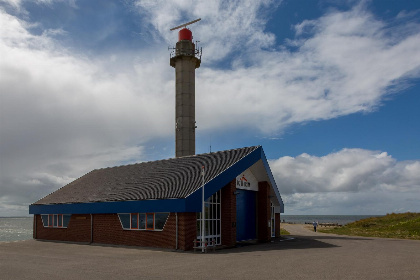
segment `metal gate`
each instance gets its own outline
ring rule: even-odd
[[[237,213],[236,222],[236,240],[239,241],[247,240],[256,239],[256,192],[252,191],[237,189],[236,192],[236,215]]]

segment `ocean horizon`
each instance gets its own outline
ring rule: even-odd
[[[282,222],[298,224],[312,223],[314,221],[321,223],[336,223],[340,225],[345,225],[352,222],[372,217],[380,217],[386,215],[282,215],[281,213],[280,217]]]
[[[28,240],[33,238],[33,217],[0,217],[0,242],[8,242],[15,241]]]
[[[33,217],[0,217],[0,242],[9,242],[25,240],[29,240],[33,238]],[[281,222],[300,224],[311,223],[316,220],[319,223],[336,223],[343,225],[359,220],[371,217],[379,217],[385,215],[281,215]]]

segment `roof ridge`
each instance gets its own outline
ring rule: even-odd
[[[125,165],[96,169],[91,171],[38,200],[33,204],[46,204],[67,203],[113,201],[135,200],[173,198],[179,198],[186,197],[197,189],[200,184],[201,180],[199,176],[201,170],[201,166],[206,166],[206,183],[211,181],[225,171],[230,169],[235,163],[259,149],[262,146],[251,146],[234,149],[174,158],[143,162]]]
[[[228,152],[230,151],[248,149],[253,149],[245,155],[240,159],[239,159],[235,162],[230,164],[229,166],[225,167],[224,172],[228,170],[233,166],[239,161],[243,159],[248,156],[257,149],[263,146],[259,145],[258,146],[254,146],[246,147],[235,149],[226,150],[223,152]],[[205,184],[208,184],[218,176],[221,174],[217,174],[219,175],[214,175],[214,176],[205,180]],[[186,197],[190,196],[193,192],[190,192]],[[211,153],[206,153],[209,154],[213,154]]]
[[[156,160],[152,160],[134,163],[122,165],[118,165],[106,167],[95,169],[90,172],[92,172],[96,170],[101,170],[114,168],[132,166],[149,163],[154,162],[161,162],[165,161],[181,159],[195,157],[199,156],[212,154],[226,152],[237,150],[252,148],[257,149],[255,148],[261,147],[261,145],[257,145],[255,146],[251,146],[239,148],[224,150],[213,152],[199,154],[189,155],[186,156],[169,158]],[[88,173],[84,174],[87,175]],[[81,176],[82,177],[85,175]]]

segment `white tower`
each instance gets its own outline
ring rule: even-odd
[[[176,44],[175,51],[171,56],[170,61],[170,65],[175,68],[176,103],[175,114],[175,149],[176,157],[186,156],[195,154],[195,131],[196,127],[195,116],[195,69],[200,67],[201,59],[201,51],[197,50],[192,40],[192,33],[186,26],[200,20],[201,19],[196,20],[173,28],[171,30],[182,28],[179,32],[179,39]]]

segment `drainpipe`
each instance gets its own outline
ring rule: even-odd
[[[34,214],[34,226],[35,234],[34,239],[37,239],[37,216],[38,215]]]
[[[90,214],[91,218],[91,238],[90,243],[93,243],[93,216],[94,215]]]
[[[174,249],[178,250],[178,216],[176,211],[175,215],[176,219],[176,248]]]

